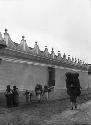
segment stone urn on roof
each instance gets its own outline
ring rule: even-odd
[[[4,49],[6,46],[7,48],[6,43],[3,38],[1,32],[0,35],[0,49]],[[7,32],[7,29],[5,29],[5,32]]]

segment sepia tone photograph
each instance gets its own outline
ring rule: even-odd
[[[91,0],[0,0],[0,125],[91,125]]]

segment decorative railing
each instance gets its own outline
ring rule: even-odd
[[[73,64],[75,63],[69,63],[66,59],[66,63],[62,58],[62,60],[58,60],[58,58],[53,59],[53,58],[48,57],[41,55],[43,56],[35,54],[31,53],[32,54],[28,53],[19,51],[8,48],[0,50],[0,56],[13,57],[11,58],[24,59],[22,60],[37,62],[45,64],[58,66],[71,68],[76,69],[83,70],[87,70],[87,67],[83,65]]]
[[[22,38],[21,43],[16,45],[17,44],[13,42],[10,37],[8,33],[7,34],[7,29],[5,29],[4,38],[1,37],[0,40],[0,44],[4,44],[4,46],[6,42],[7,47],[5,49],[1,49],[0,51],[0,55],[10,57],[19,58],[17,59],[22,59],[26,60],[31,61],[42,63],[54,65],[59,66],[71,68],[76,69],[84,70],[88,70],[88,65],[80,60],[78,59],[77,61],[76,57],[74,60],[73,56],[71,60],[70,56],[69,54],[67,59],[65,52],[63,56],[62,57],[60,51],[58,51],[58,55],[55,55],[55,53],[53,49],[53,47],[51,53],[48,52],[48,50],[47,46],[45,46],[45,50],[43,51],[40,50],[38,45],[36,41],[34,47],[35,48],[32,48],[28,47],[28,46],[25,39],[24,40],[24,36],[22,36]]]

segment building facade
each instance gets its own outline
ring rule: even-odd
[[[41,84],[42,86],[46,85],[51,86],[53,86],[53,91],[51,95],[51,98],[59,98],[66,89],[65,73],[68,72],[78,72],[79,74],[80,83],[83,89],[87,88],[89,80],[88,79],[88,73],[87,64],[78,59],[79,60],[73,58],[71,59],[68,55],[68,59],[65,54],[65,52],[63,56],[61,56],[60,51],[58,51],[58,55],[55,55],[55,53],[53,49],[52,49],[51,53],[48,52],[48,48],[46,46],[45,49],[46,50],[42,51],[40,50],[38,45],[36,41],[34,47],[35,48],[28,47],[28,46],[24,37],[23,35],[20,44],[18,44],[12,41],[10,37],[9,33],[7,33],[7,29],[5,29],[4,38],[3,38],[1,32],[0,35],[0,43],[5,44],[7,47],[4,49],[0,49],[0,57],[1,61],[0,68],[0,90],[5,90],[7,85],[10,84],[11,86],[15,85],[21,90],[25,89],[34,90],[36,84]]]

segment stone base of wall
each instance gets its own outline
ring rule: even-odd
[[[49,96],[49,100],[53,100],[58,99],[68,98],[67,92],[66,89],[55,89],[55,88],[50,92]]]

